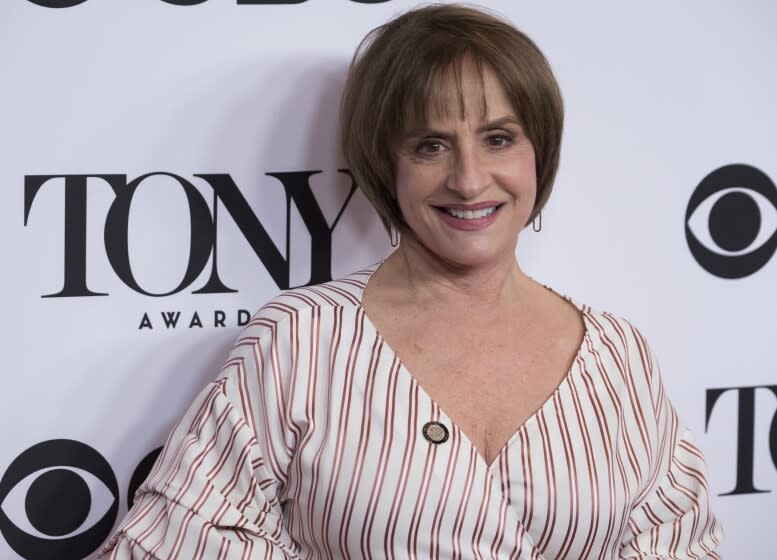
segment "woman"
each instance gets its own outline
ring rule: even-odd
[[[654,359],[641,333],[625,321],[566,300],[523,274],[514,257],[520,231],[538,216],[549,195],[558,162],[562,122],[562,98],[544,57],[528,38],[503,21],[477,10],[450,5],[415,9],[370,33],[355,56],[344,92],[341,116],[344,153],[354,174],[388,228],[401,234],[401,244],[383,263],[335,282],[287,291],[260,310],[236,344],[219,379],[206,388],[175,429],[127,519],[102,553],[109,558],[712,558],[722,534],[710,510],[703,460],[665,396]]]

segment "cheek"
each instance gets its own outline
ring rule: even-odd
[[[408,201],[407,202],[408,195],[408,182],[409,178],[398,165],[395,175],[395,195],[397,204],[403,217],[407,217]]]
[[[413,230],[416,221],[415,216],[418,205],[418,174],[414,171],[413,167],[406,162],[399,162],[395,169],[395,190],[396,202],[403,218],[408,226]]]
[[[533,201],[536,196],[537,186],[537,180],[534,162],[532,158],[526,158],[515,162],[511,165],[503,169],[500,176],[501,180],[511,194],[519,198],[523,202]]]
[[[402,216],[408,226],[411,230],[419,228],[420,223],[424,221],[422,215],[424,204],[423,199],[416,190],[408,187],[406,182],[401,189],[398,184],[397,193],[397,203]]]
[[[533,205],[537,192],[537,173],[536,162],[533,149],[531,151],[531,155],[522,160],[522,168],[519,176],[524,177],[525,181],[524,190],[526,191],[524,196],[530,196]]]
[[[399,163],[396,168],[396,194],[398,203],[403,213],[404,214],[418,210],[424,203],[426,199],[434,193],[438,179],[433,169],[423,166],[406,163]]]

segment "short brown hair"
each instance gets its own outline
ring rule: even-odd
[[[547,61],[533,41],[509,23],[485,11],[464,6],[447,4],[429,6],[410,11],[369,32],[359,45],[353,58],[343,93],[340,114],[340,134],[343,153],[356,181],[376,209],[387,229],[393,226],[401,231],[407,228],[396,200],[394,166],[397,143],[415,119],[425,123],[427,107],[433,94],[450,78],[460,79],[463,64],[470,60],[482,75],[484,66],[492,71],[503,88],[535,151],[537,180],[537,196],[529,222],[535,218],[549,197],[558,166],[563,122],[563,104],[559,88]]]

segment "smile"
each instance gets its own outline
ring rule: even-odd
[[[469,220],[481,218],[488,216],[494,213],[498,207],[494,206],[475,210],[463,210],[447,208],[442,209],[449,215],[460,219]]]

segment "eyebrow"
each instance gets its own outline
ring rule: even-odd
[[[511,124],[521,126],[520,120],[516,117],[511,115],[507,115],[485,123],[479,126],[476,130],[477,133],[482,133],[491,129],[504,127],[506,125]],[[446,139],[451,137],[451,134],[430,128],[418,128],[409,131],[404,137],[406,139],[411,139],[420,136],[432,136]]]
[[[479,127],[476,131],[480,133],[494,128],[498,128],[502,127],[507,124],[511,124],[520,126],[520,122],[518,118],[514,116],[509,115],[494,120],[484,124]]]

